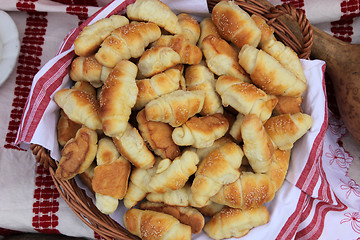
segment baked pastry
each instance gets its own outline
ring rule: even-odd
[[[271,140],[262,123],[260,119],[256,115],[250,114],[252,115],[246,115],[243,120],[241,126],[241,133],[244,144],[243,148],[245,156],[246,156],[254,172],[259,173],[264,173],[268,171],[272,160],[272,156],[274,152],[274,147]]]
[[[95,58],[94,55],[90,55],[92,56],[84,57],[80,57],[82,56],[77,57],[72,61],[70,70],[69,74],[70,78],[74,81],[86,81],[96,88],[101,87],[103,83],[106,79],[111,71],[111,68],[106,67],[101,65]]]
[[[218,213],[213,216],[205,225],[204,230],[206,234],[210,237],[214,239],[221,239],[234,237],[239,238],[245,235],[253,228],[268,223],[269,219],[269,215],[268,211],[264,205],[260,207],[247,210],[235,209],[236,208],[225,207]]]
[[[163,28],[167,31],[173,34],[177,34],[181,33],[181,27],[178,21],[177,17],[167,5],[163,3],[159,0],[139,0],[134,3],[127,6],[127,15],[131,20],[146,21],[152,22]]]
[[[139,168],[143,168],[147,169],[152,167],[155,162],[155,158],[151,151],[147,148],[146,144],[140,134],[138,130],[129,123],[127,123],[127,127],[123,133],[112,138],[117,148],[121,155],[128,159],[135,167]]]
[[[181,34],[183,34],[188,42],[195,45],[198,41],[200,36],[200,27],[198,21],[187,13],[181,13],[177,15],[179,24],[180,24],[181,30]]]
[[[137,68],[135,64],[126,60],[122,60],[113,69],[103,85],[100,95],[100,116],[104,133],[110,137],[120,136],[126,129],[131,112],[132,107],[135,105],[137,97],[138,90],[135,79],[137,74]]]
[[[206,67],[205,63],[201,63],[196,65],[188,66],[185,72],[185,79],[186,87],[188,91],[193,91],[200,90],[204,91],[205,96],[203,108],[200,112],[201,115],[211,115],[217,113],[223,113],[223,108],[220,96],[216,93],[215,88],[215,77],[213,73]]]
[[[236,4],[232,1],[221,1],[215,5],[212,11],[212,19],[218,30],[221,36],[226,40],[230,41],[240,48],[246,44],[257,47],[260,41],[261,36],[261,32],[249,14],[242,9]]]
[[[181,126],[174,129],[172,133],[172,138],[177,145],[182,146],[192,146],[198,148],[210,147],[214,142],[216,140],[224,136],[228,130],[229,126],[228,121],[222,114],[218,113],[217,114],[200,117],[192,117],[186,122]]]
[[[245,115],[239,112],[236,118],[236,119],[232,125],[230,130],[229,133],[236,141],[241,142],[242,142],[241,129],[241,125]]]
[[[260,49],[267,41],[272,40],[276,40],[275,36],[274,35],[274,28],[270,27],[263,18],[262,18],[258,15],[254,14],[250,16],[255,23],[256,25],[260,30],[261,32],[261,38],[259,44]]]
[[[129,21],[126,17],[118,15],[113,15],[108,18],[101,19],[94,23],[85,27],[84,28],[74,42],[74,50],[77,55],[80,56],[86,57],[96,52],[103,40],[115,29],[125,25],[129,23]]]
[[[97,149],[97,144],[98,140],[97,133],[93,130],[83,126],[77,132],[75,137],[69,140],[63,148],[61,152],[61,158],[59,162],[59,165],[55,173],[56,177],[61,180],[68,180],[72,178],[76,175],[84,172],[91,165],[95,158]]]
[[[211,202],[211,203],[203,207],[197,209],[203,216],[210,217],[214,216],[216,213],[220,212],[224,205],[213,202]]]
[[[309,115],[302,113],[291,114],[285,114],[277,116],[270,118],[264,125],[265,130],[270,137],[272,142],[273,142],[275,147],[281,150],[288,150],[292,148],[294,143],[306,133],[311,127],[313,123],[313,119]]]
[[[196,45],[189,42],[184,34],[180,34],[175,36],[169,35],[163,35],[156,41],[155,46],[164,46],[172,48],[175,51],[179,54],[180,58],[180,63],[185,64],[191,65],[195,64],[199,64],[202,58],[202,53],[200,49]]]
[[[68,118],[62,109],[60,111],[60,117],[57,124],[57,137],[58,141],[61,146],[64,146],[70,139],[75,137],[76,133],[81,127],[83,125],[74,122]]]
[[[276,105],[277,101],[276,96],[268,95],[263,91],[251,83],[243,82],[239,79],[231,76],[222,76],[217,79],[216,85],[216,90],[220,95],[224,106],[229,106],[229,105],[235,109],[240,113],[245,114],[254,114],[258,116],[263,122],[267,120],[271,115],[273,110]]]
[[[90,82],[84,81],[77,81],[79,82],[75,82],[75,83],[72,87],[72,89],[79,90],[84,92],[96,98],[97,100],[97,91],[94,86],[89,83]]]
[[[301,105],[303,101],[303,99],[300,95],[300,97],[296,97],[282,96],[278,95],[280,96],[277,96],[278,101],[277,104],[274,109],[274,114],[278,115],[285,114],[293,114],[297,113],[302,112],[302,108]]]
[[[224,75],[228,75],[236,77],[246,82],[250,82],[249,76],[239,64],[238,59],[238,52],[230,45],[224,40],[213,35],[209,35],[203,39],[202,44],[202,49],[207,65],[212,72],[219,76]]]
[[[190,207],[186,207],[172,206],[166,205],[162,203],[156,203],[147,201],[140,203],[140,209],[145,210],[150,210],[158,212],[162,212],[170,215],[174,217],[180,221],[183,224],[187,225],[191,227],[191,232],[195,234],[200,233],[205,223],[205,220],[203,216],[199,211],[194,208]]]
[[[210,35],[212,35],[218,38],[220,38],[220,34],[218,32],[217,28],[214,23],[213,23],[211,18],[205,18],[200,22],[199,27],[200,25],[200,36],[198,42],[198,47],[201,48],[202,48],[202,43],[203,39]]]
[[[249,74],[251,79],[253,83],[264,91],[268,94],[290,96],[297,97],[301,96],[305,91],[307,87],[305,82],[296,77],[297,76],[288,70],[273,57],[267,53],[263,51],[249,45],[244,45],[239,54],[239,63],[245,70]]]
[[[84,183],[93,194],[94,192],[92,188],[92,181],[94,174],[94,169],[96,166],[96,164],[94,160],[93,162],[83,173],[79,174],[78,175],[82,183]]]
[[[150,121],[158,121],[171,124],[171,126],[176,127],[181,125],[187,121],[191,117],[200,112],[203,107],[204,99],[204,93],[201,91],[190,91],[179,90],[163,95],[160,97],[149,102],[145,107],[145,111],[146,119]]]
[[[93,130],[102,129],[101,121],[99,115],[99,105],[97,99],[91,95],[86,92],[74,89],[61,89],[54,94],[54,100],[57,104],[65,113],[69,118],[76,123],[84,125]]]
[[[194,200],[200,207],[206,205],[210,198],[218,192],[224,184],[227,184],[235,181],[240,175],[239,167],[240,167],[243,156],[243,153],[241,149],[236,143],[230,142],[212,151],[201,161],[195,174],[195,177],[191,186],[191,190],[193,195]]]
[[[153,211],[149,210],[142,210],[133,208],[125,212],[123,218],[123,222],[126,229],[131,233],[139,237],[144,240],[151,240],[156,239],[160,240],[164,239],[181,240],[191,240],[191,227],[187,225],[181,223],[174,217],[170,215],[163,213]]]
[[[144,110],[141,110],[137,115],[136,120],[137,118],[138,128],[140,133],[144,140],[150,147],[154,152],[155,154],[159,156],[163,159],[167,158],[172,160],[181,155],[181,153],[178,145],[175,144],[172,138],[173,127],[166,123],[161,122],[147,121]]]
[[[156,24],[152,23],[137,22],[133,22],[116,29],[103,41],[99,50],[95,55],[96,60],[102,65],[111,68],[115,66],[119,61],[123,60],[127,60],[131,58],[137,58],[141,56],[144,52],[146,47],[152,42],[156,41],[161,35],[160,28]]]
[[[138,94],[136,103],[134,107],[135,111],[136,110],[142,109],[147,103],[156,98],[167,93],[169,93],[179,89],[180,84],[181,74],[180,70],[174,68],[170,68],[170,69],[155,75],[150,78],[143,79],[141,80],[137,80],[136,82],[138,89]]]
[[[189,148],[196,152],[200,160],[200,162],[212,151],[228,143],[233,142],[233,140],[228,136],[224,136],[214,141],[214,142],[211,146],[203,148]]]
[[[154,46],[149,49],[148,48],[140,58],[138,62],[139,73],[141,77],[150,77],[154,75],[164,71],[180,63],[181,61],[180,55],[176,51],[169,47],[163,46]]]
[[[104,136],[98,142],[98,147],[96,155],[96,161],[97,165],[104,165],[112,163],[120,157],[120,154],[117,149],[114,143],[111,138]]]
[[[168,159],[164,159],[159,162],[155,175],[150,179],[149,183],[149,188],[151,192],[164,193],[171,190],[176,190],[183,187],[188,180],[190,176],[196,172],[199,161],[197,154],[192,151],[184,151],[181,156],[177,157],[172,161]]]

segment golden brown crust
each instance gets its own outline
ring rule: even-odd
[[[211,18],[204,18],[200,23],[200,36],[198,41],[198,45],[201,49],[202,46],[202,42],[207,36],[212,35],[218,38],[220,38],[220,34],[219,34],[217,29]]]
[[[276,40],[274,34],[274,28],[270,27],[265,21],[265,20],[258,15],[254,14],[251,17],[254,22],[255,22],[256,26],[260,29],[261,33],[261,37],[259,45],[260,47],[265,43],[271,39]]]
[[[179,13],[181,14],[177,15],[180,26],[182,31],[180,32],[186,37],[184,38],[192,44],[196,44],[199,38],[200,34],[200,28],[199,24],[195,18],[186,13]]]
[[[75,137],[77,131],[81,128],[81,124],[76,123],[69,119],[66,115],[63,110],[60,110],[60,117],[57,126],[57,138],[60,145],[63,146],[67,143],[70,139]]]
[[[302,108],[301,106],[303,99],[302,97],[297,97],[281,96],[277,96],[278,101],[276,106],[275,107],[274,112],[279,115],[284,114],[293,114],[297,113],[302,112]]]

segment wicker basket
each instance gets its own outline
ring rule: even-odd
[[[49,169],[50,174],[61,196],[77,216],[88,226],[98,234],[105,239],[139,239],[130,233],[119,224],[108,216],[100,212],[94,204],[91,198],[86,195],[84,190],[80,189],[77,185],[74,179],[67,181],[60,180],[56,178],[55,173],[57,166],[57,162],[50,157],[48,150],[39,145],[32,144],[31,149],[36,158],[45,168]],[[274,28],[277,39],[281,41],[286,45],[290,47],[298,54],[300,58],[309,59],[313,40],[311,27],[303,11],[295,8],[290,5],[281,5],[269,8],[262,4],[254,0],[235,0],[235,3],[250,14],[256,14],[263,18],[268,24]],[[293,32],[279,19],[283,15],[288,15],[297,22],[300,30],[303,36],[302,42],[299,41]],[[210,12],[215,5],[222,0],[208,0],[208,5]]]

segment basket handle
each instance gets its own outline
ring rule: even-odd
[[[275,32],[284,44],[292,48],[298,55],[301,58],[310,59],[311,49],[313,43],[313,37],[312,28],[303,10],[295,8],[292,4],[286,4],[275,6],[275,7],[266,0],[235,0],[234,2],[246,11],[256,14],[267,22],[268,25],[274,28]],[[224,0],[207,0],[209,11],[211,12],[214,6],[219,2]],[[297,28],[301,33],[296,32]],[[303,37],[298,37],[299,34]],[[301,39],[302,43],[298,40]],[[295,28],[294,25],[298,25]],[[286,25],[284,22],[285,19]]]
[[[54,160],[50,157],[50,153],[49,150],[46,149],[40,145],[36,144],[31,144],[30,147],[34,155],[36,160],[46,169],[49,169],[50,166],[52,169],[56,169],[57,167],[57,166]]]

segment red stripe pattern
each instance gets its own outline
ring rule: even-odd
[[[280,1],[284,4],[291,4],[297,8],[303,8],[304,6],[304,0],[282,0]]]

